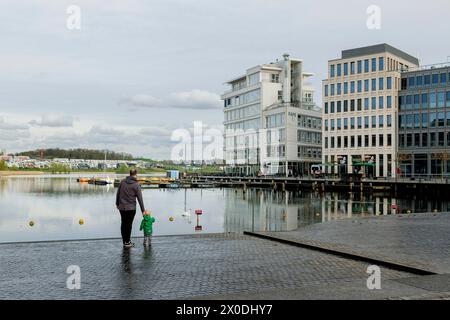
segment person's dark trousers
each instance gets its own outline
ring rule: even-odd
[[[122,239],[124,244],[128,242],[130,242],[132,227],[133,222],[136,212],[136,210],[120,210],[121,218],[121,231]]]

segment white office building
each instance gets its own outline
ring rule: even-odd
[[[258,171],[267,175],[300,175],[309,173],[311,164],[321,163],[321,112],[314,102],[314,91],[307,79],[314,74],[303,72],[303,60],[289,58],[289,54],[284,54],[282,60],[256,66],[247,70],[245,74],[239,76],[226,83],[232,87],[221,96],[224,101],[224,125],[225,129],[224,150],[228,173],[239,175],[255,175]]]

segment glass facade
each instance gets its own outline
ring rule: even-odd
[[[401,162],[406,163],[402,168],[408,168],[402,175],[414,177],[450,177],[450,169],[445,165],[450,159],[450,91],[449,80],[450,67],[444,67],[406,73],[402,74],[402,89],[399,94],[399,158]]]

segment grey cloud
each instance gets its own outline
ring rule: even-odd
[[[14,123],[15,124],[7,122],[6,122],[3,117],[0,117],[0,130],[12,130],[10,131],[19,130],[26,130],[30,128],[27,125]]]
[[[218,94],[203,90],[194,89],[190,91],[178,92],[172,93],[164,98],[158,98],[151,95],[143,94],[138,94],[120,101],[120,104],[132,107],[159,108],[193,109],[201,110],[216,109],[220,109],[222,105],[220,98]]]
[[[33,120],[29,122],[30,125],[46,127],[73,127],[74,121],[75,120],[73,117],[65,115],[43,115],[40,120]]]

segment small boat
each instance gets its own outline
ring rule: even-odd
[[[114,182],[112,179],[108,178],[91,178],[93,179],[89,179],[88,182],[89,184],[98,185],[104,185],[113,184]]]
[[[84,183],[86,183],[91,179],[87,178],[79,178],[78,177],[77,182]]]

